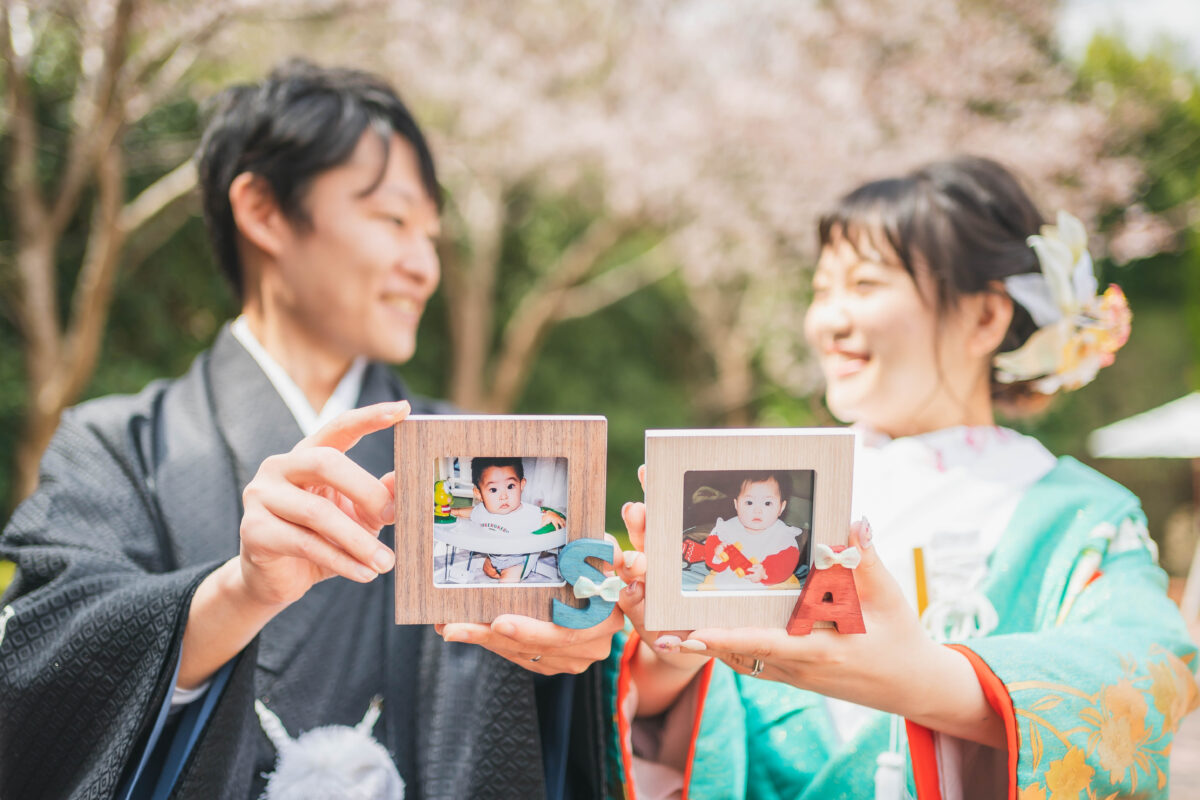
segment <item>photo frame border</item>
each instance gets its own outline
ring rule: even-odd
[[[781,429],[647,430],[645,436],[646,468],[646,529],[645,550],[647,559],[645,623],[648,630],[693,630],[712,627],[785,627],[798,598],[797,591],[784,594],[737,595],[721,592],[683,592],[680,550],[684,502],[683,493],[684,473],[693,470],[814,470],[814,486],[811,549],[818,543],[838,545],[847,544],[851,511],[855,434],[848,430],[821,428],[785,428]]]
[[[571,585],[477,586],[435,586],[433,571],[434,462],[447,455],[501,457],[559,457],[567,460],[568,499],[566,510],[569,542],[582,538],[602,538],[604,530],[607,434],[607,419],[601,416],[501,415],[412,415],[395,426],[396,495],[397,499],[395,590],[395,623],[400,624],[432,624],[454,622],[489,623],[501,614],[512,613],[550,621],[553,598],[579,608]]]

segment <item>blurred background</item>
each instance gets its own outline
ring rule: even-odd
[[[256,78],[290,54],[377,70],[392,79],[430,134],[446,193],[442,288],[424,317],[416,358],[399,370],[414,389],[484,412],[601,413],[610,419],[608,524],[619,528],[619,505],[641,494],[635,478],[646,428],[833,424],[800,333],[819,211],[854,185],[956,152],[996,157],[1021,173],[1048,214],[1067,208],[1088,223],[1102,281],[1122,284],[1135,314],[1132,338],[1114,366],[1039,417],[1011,423],[1125,483],[1142,497],[1167,571],[1183,578],[1196,548],[1196,471],[1190,458],[1095,459],[1085,446],[1090,431],[1189,394],[1200,382],[1200,3],[1189,0],[548,0],[473,1],[335,0],[2,0],[0,35],[4,97],[0,122],[0,522],[34,483],[37,459],[63,407],[100,394],[136,391],[153,378],[179,375],[236,309],[208,253],[190,162],[209,99],[224,85]]]

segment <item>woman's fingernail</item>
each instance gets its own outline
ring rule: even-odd
[[[859,543],[865,549],[872,546],[873,534],[869,520],[864,516],[860,518]]]
[[[630,569],[633,567],[637,556],[637,551],[625,551],[622,556],[625,568]]]
[[[636,579],[628,584],[623,591],[630,597],[636,597],[640,595],[643,589],[642,582]]]
[[[451,630],[453,631],[444,632],[443,635],[444,640],[448,642],[464,642],[468,638],[465,633],[458,630]]]
[[[500,622],[493,626],[494,630],[501,635],[511,637],[516,631],[515,627],[512,623],[506,622]]]
[[[627,510],[632,504],[632,500],[623,504],[624,505],[621,507],[620,514],[623,519]]]
[[[706,643],[696,640],[687,639],[680,642],[680,648],[695,652],[705,651],[707,648]]]
[[[661,652],[677,652],[681,644],[681,640],[678,636],[670,635],[663,635],[655,640],[654,645],[655,649]]]
[[[390,524],[394,523],[396,510],[394,502],[389,502],[383,509],[382,514],[385,524]]]

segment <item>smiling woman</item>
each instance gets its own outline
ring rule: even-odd
[[[820,222],[821,252],[805,331],[826,376],[828,407],[859,434],[854,464],[854,505],[862,518],[849,540],[862,554],[855,570],[866,634],[789,636],[784,629],[707,629],[660,636],[646,631],[636,558],[622,576],[633,585],[620,602],[638,629],[622,661],[636,718],[616,717],[635,744],[625,764],[634,782],[696,796],[876,797],[995,798],[1121,794],[1166,798],[1167,752],[1181,716],[1196,706],[1195,650],[1171,601],[1137,498],[1070,458],[1055,459],[1038,441],[994,424],[994,407],[1018,405],[1087,383],[1125,341],[1130,318],[1121,293],[1113,287],[1099,295],[1082,227],[1066,214],[1049,226],[1008,170],[986,159],[958,158],[862,186],[843,198]],[[630,503],[624,516],[635,544],[644,535],[644,508]]]

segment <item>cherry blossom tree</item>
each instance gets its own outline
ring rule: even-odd
[[[1018,169],[1047,208],[1067,207],[1086,221],[1128,198],[1140,174],[1135,161],[1105,156],[1111,125],[1102,107],[1076,91],[1075,76],[1052,49],[1052,8],[1030,0],[844,0],[749,0],[735,4],[714,0],[523,0],[501,4],[464,0],[431,4],[392,0],[363,49],[414,99],[435,131],[456,246],[448,248],[444,263],[454,349],[452,395],[463,405],[495,411],[509,410],[519,397],[539,344],[558,322],[595,311],[673,272],[686,289],[697,339],[711,357],[714,378],[700,399],[724,423],[746,423],[763,375],[799,394],[812,391],[814,373],[798,333],[805,305],[804,274],[814,258],[814,221],[821,210],[862,180],[899,173],[927,160],[965,151],[993,157]],[[497,325],[496,284],[505,278],[501,250],[511,193],[532,186],[550,196],[585,194],[596,203],[595,218],[557,258],[541,265],[514,313]],[[613,260],[622,240],[654,230],[658,245]]]
[[[0,259],[0,285],[6,290],[5,305],[22,337],[28,397],[25,425],[17,454],[17,496],[27,495],[35,485],[38,462],[64,408],[79,397],[92,374],[103,336],[115,280],[131,236],[159,242],[187,218],[176,210],[187,201],[196,179],[191,160],[180,156],[155,180],[130,197],[125,135],[157,107],[178,95],[215,36],[238,20],[285,12],[289,19],[327,13],[341,4],[258,0],[211,0],[202,4],[140,0],[59,0],[33,3],[22,0],[0,1],[0,57],[5,98],[0,125],[7,149],[4,160],[4,204],[11,217],[11,244]],[[72,285],[63,290],[60,250],[65,232],[82,221],[87,234],[82,260]],[[59,310],[62,298],[67,297],[65,313]]]

